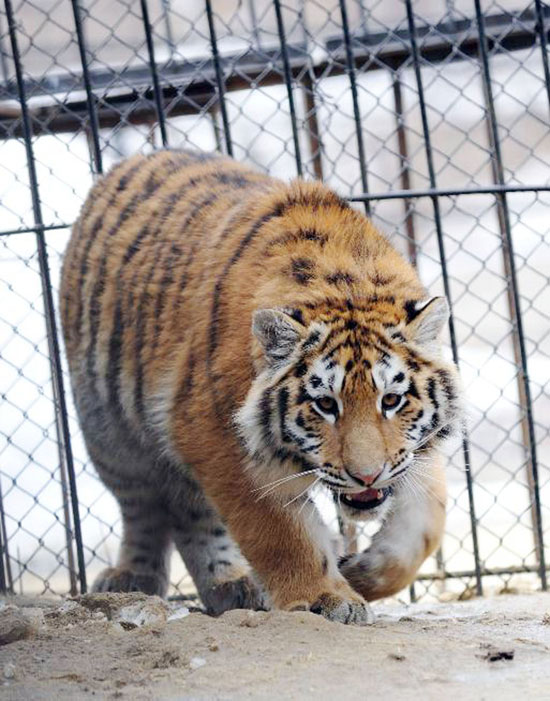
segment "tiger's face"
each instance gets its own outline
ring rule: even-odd
[[[280,466],[280,475],[306,474],[335,492],[342,508],[348,517],[362,520],[370,516],[378,516],[391,495],[393,486],[411,470],[422,473],[422,459],[458,427],[461,417],[458,382],[455,369],[440,357],[438,337],[448,315],[446,300],[441,298],[397,304],[391,297],[389,304],[344,305],[337,308],[313,309],[308,323],[299,310],[260,310],[254,315],[253,332],[258,342],[256,357],[257,375],[237,416],[237,422],[249,453],[268,469],[270,480],[275,480],[273,465]]]

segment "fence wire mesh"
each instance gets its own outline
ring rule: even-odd
[[[545,588],[550,556],[550,402],[548,372],[550,353],[550,137],[549,6],[542,2],[470,0],[378,0],[5,0],[0,20],[0,234],[2,302],[0,309],[0,591],[61,594],[83,590],[101,568],[114,561],[120,532],[118,510],[88,461],[72,406],[58,331],[56,300],[60,260],[73,221],[95,176],[126,155],[165,146],[221,150],[276,176],[321,178],[365,211],[415,265],[430,291],[447,293],[453,312],[447,336],[448,353],[460,365],[470,416],[465,440],[449,455],[448,527],[440,552],[426,563],[409,596],[459,596],[518,587]],[[173,593],[189,593],[192,586],[180,562],[173,567]],[[319,507],[334,520],[328,498]],[[363,547],[368,533],[358,536]]]

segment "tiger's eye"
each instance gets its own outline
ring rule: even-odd
[[[335,399],[329,396],[324,396],[316,399],[315,402],[319,409],[323,412],[329,414],[338,415],[338,405]]]
[[[382,408],[385,410],[389,410],[397,407],[401,400],[401,395],[394,393],[389,393],[384,395],[382,399]]]

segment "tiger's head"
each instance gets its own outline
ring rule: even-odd
[[[348,518],[361,520],[379,515],[392,492],[392,486],[460,426],[461,414],[458,378],[454,367],[441,358],[439,335],[448,318],[448,305],[444,297],[418,300],[373,297],[360,303],[339,301],[307,304],[300,309],[264,309],[254,312],[252,326],[254,339],[253,352],[256,376],[236,419],[248,453],[254,458],[253,464],[264,467],[271,480],[279,474],[282,480],[297,473],[318,480],[338,494],[341,507]]]

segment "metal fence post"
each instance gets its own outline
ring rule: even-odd
[[[82,71],[83,82],[85,87],[92,144],[92,173],[101,175],[103,171],[98,119],[97,115],[96,102],[92,89],[88,65],[86,45],[80,4],[80,0],[71,0],[72,6]]]
[[[422,127],[430,185],[434,193],[431,197],[432,201],[444,288],[450,309],[449,326],[449,331],[454,362],[458,365],[459,360],[452,308],[452,301],[447,264],[438,195],[436,188],[436,181],[431,144],[431,138],[427,115],[420,65],[420,56],[416,39],[416,29],[411,0],[406,0],[407,17],[413,62],[421,114]],[[462,445],[463,457],[465,466],[470,513],[470,518],[476,582],[476,591],[479,596],[483,593],[481,573],[481,564],[479,550],[477,528],[473,490],[473,479],[471,471],[469,443],[465,436]]]
[[[218,95],[218,100],[222,119],[226,151],[227,155],[233,156],[233,147],[231,135],[229,119],[225,99],[225,85],[217,43],[217,38],[212,7],[211,0],[206,0],[206,7],[211,47],[215,70]]]
[[[154,44],[152,34],[152,26],[150,21],[147,0],[140,0],[143,24],[146,40],[150,70],[153,83],[153,89],[159,127],[161,135],[162,146],[167,148],[168,140],[164,110],[163,99],[155,57]]]
[[[348,21],[346,4],[346,0],[339,0],[340,11],[341,15],[345,46],[346,60],[346,69],[349,77],[353,108],[356,137],[362,189],[363,193],[368,193],[367,169],[363,137],[361,115],[358,94],[356,73]],[[370,215],[370,205],[368,200],[364,200],[365,214]]]
[[[283,65],[284,76],[289,104],[292,131],[295,154],[296,167],[298,176],[302,176],[303,172],[299,139],[299,135],[294,101],[292,79],[293,81],[290,65],[285,31],[281,7],[280,0],[273,0],[276,13],[277,27],[281,49]]]
[[[400,179],[402,190],[410,190],[410,179],[409,152],[404,117],[402,93],[401,81],[397,69],[392,74],[392,85],[396,118],[399,156],[401,171]],[[407,241],[407,247],[409,259],[413,266],[417,266],[417,251],[416,236],[414,224],[414,208],[410,199],[404,198],[403,200]]]
[[[528,368],[528,363],[519,295],[514,250],[506,193],[496,194],[498,207],[508,292],[508,299],[512,314],[514,345],[518,360],[520,404],[524,415],[522,419],[523,428],[529,454],[528,480],[531,493],[533,526],[536,556],[538,562],[542,589],[546,591],[547,583],[540,496],[537,451]],[[479,36],[480,57],[488,123],[493,154],[492,161],[493,172],[499,186],[505,183],[502,157],[489,66],[487,39],[485,33],[485,24],[481,10],[480,0],[474,0]]]
[[[86,590],[86,575],[76,482],[67,411],[61,360],[48,258],[33,150],[31,122],[28,109],[21,62],[17,38],[17,30],[11,0],[4,0],[14,63],[23,124],[25,147],[34,221],[45,313],[56,417],[56,426],[59,425],[58,441],[63,450],[70,483],[74,533],[79,569],[80,590],[83,594]]]
[[[550,72],[547,41],[548,31],[545,26],[545,19],[541,0],[535,0],[535,5],[537,20],[537,32],[539,37],[541,52],[541,56],[545,81],[545,86],[549,107],[550,109]]]
[[[5,521],[5,513],[3,503],[2,486],[0,478],[0,594],[5,593],[14,593],[13,581],[8,544],[8,540]]]

